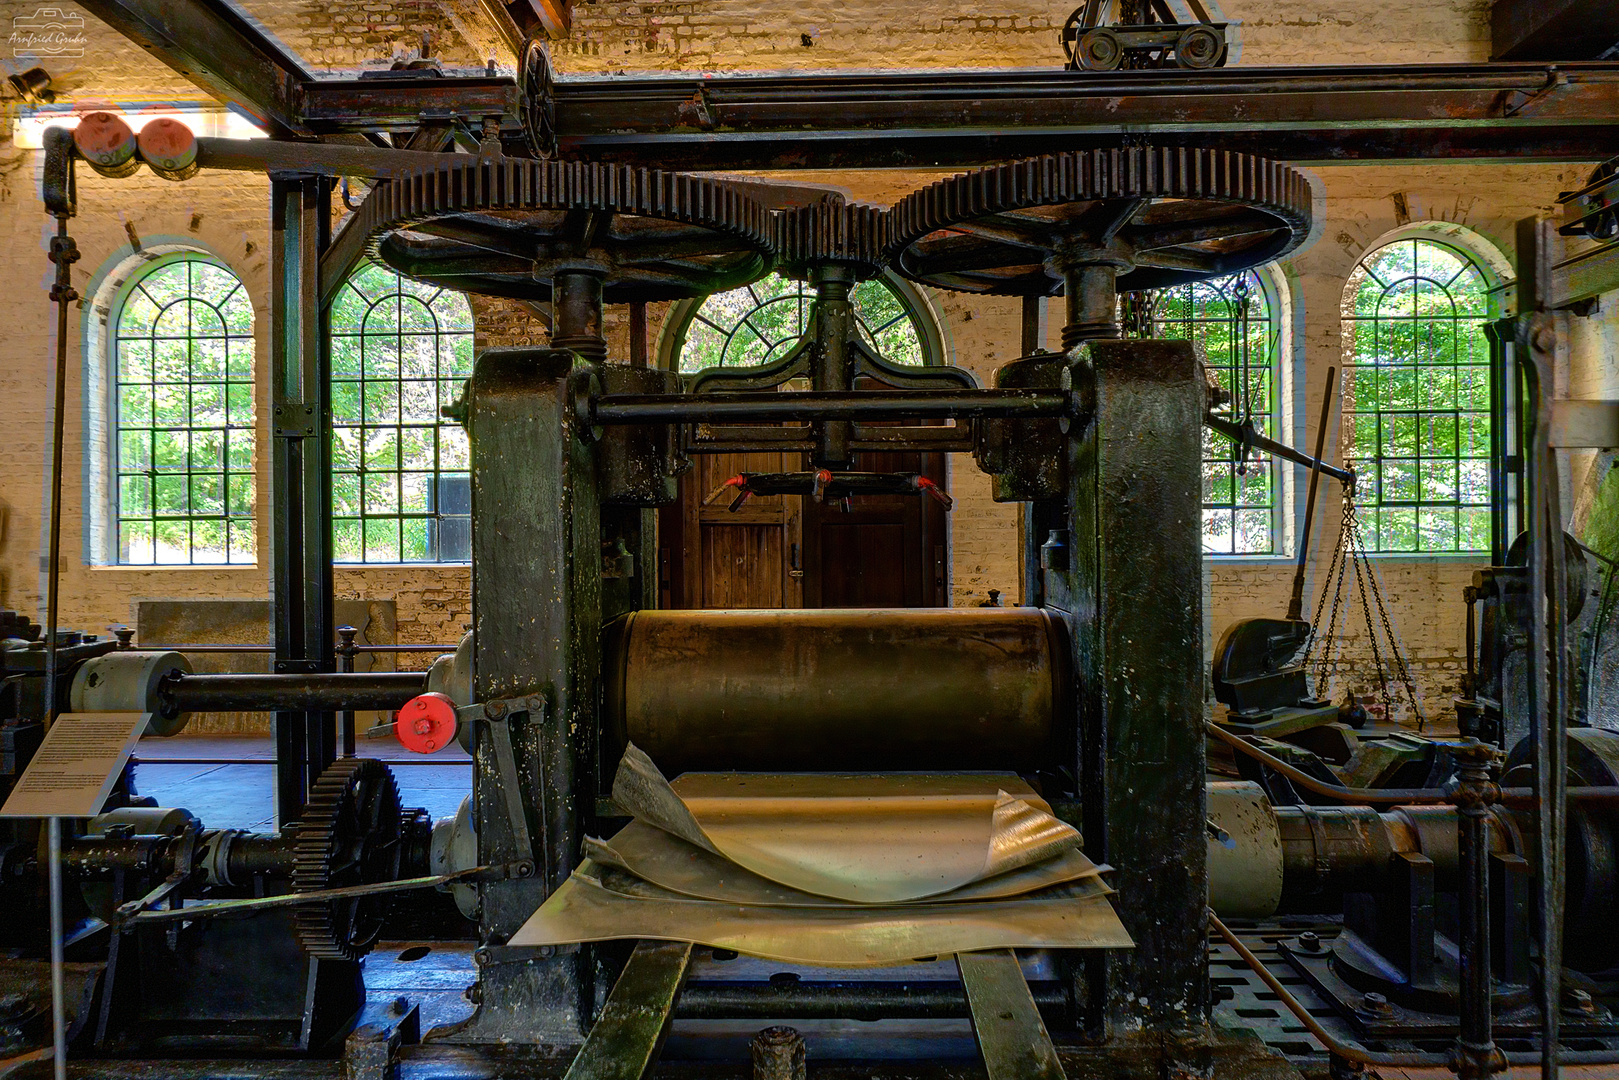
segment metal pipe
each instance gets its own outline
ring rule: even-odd
[[[210,644],[184,644],[172,645],[143,643],[137,647],[144,651],[175,651],[184,653],[211,654],[244,653],[273,653],[274,645]],[[452,652],[457,648],[456,644],[429,643],[425,644],[354,645],[354,653],[371,653]]]
[[[1211,723],[1206,723],[1208,733],[1235,750],[1263,763],[1312,793],[1356,803],[1381,803],[1418,805],[1451,803],[1452,797],[1446,789],[1355,788],[1322,781]],[[1619,802],[1619,787],[1603,786],[1571,786],[1565,788],[1567,800],[1585,802]],[[1494,803],[1517,808],[1533,807],[1536,795],[1533,788],[1502,788],[1495,794]]]
[[[1321,470],[1311,467],[1305,517],[1298,547],[1298,557],[1287,616],[1289,620],[1302,620],[1303,593],[1309,553],[1309,543],[1315,514],[1317,493]],[[1325,441],[1336,391],[1338,368],[1332,365],[1327,372],[1314,456],[1316,462],[1323,462]]]
[[[732,1019],[743,1018],[872,1020],[932,1018],[966,1018],[971,1015],[962,986],[956,981],[927,982],[796,983],[784,986],[768,983],[691,983],[683,991],[673,1011],[676,1019]],[[1039,981],[1029,984],[1037,1005],[1049,1013],[1068,1009],[1068,1001],[1061,984]]]
[[[605,395],[592,402],[592,421],[598,424],[705,423],[762,423],[791,421],[1065,417],[1075,415],[1078,403],[1070,392],[1022,390],[847,392],[838,393],[804,392],[697,394],[678,396],[650,395]]]
[[[1317,458],[1313,458],[1296,449],[1240,426],[1222,417],[1207,414],[1204,419],[1205,426],[1239,443],[1254,447],[1338,479],[1342,484],[1351,485],[1354,480],[1354,472],[1332,466]]]
[[[1492,1031],[1492,972],[1490,960],[1490,911],[1488,862],[1490,854],[1490,748],[1474,739],[1456,753],[1459,763],[1457,792],[1459,876],[1458,903],[1459,990],[1458,1029],[1454,1064],[1459,1080],[1487,1080],[1501,1064]]]
[[[244,673],[180,675],[166,681],[159,692],[166,712],[278,711],[395,710],[426,689],[426,672],[372,672],[368,673],[268,674]]]

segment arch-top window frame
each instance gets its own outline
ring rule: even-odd
[[[465,430],[439,411],[459,398],[463,382],[472,375],[474,326],[471,308],[465,294],[407,279],[380,265],[363,261],[345,279],[329,308],[328,330],[332,356],[333,441],[332,500],[334,562],[341,564],[463,564],[470,560],[470,454]]]
[[[106,470],[104,489],[108,526],[102,547],[106,562],[131,566],[246,565],[256,563],[256,372],[253,304],[239,275],[209,252],[182,247],[142,259],[115,287],[106,317],[106,377],[91,380],[92,393],[104,387],[105,413],[92,417],[92,433],[105,422]]]
[[[1341,312],[1344,361],[1342,455],[1359,470],[1357,499],[1368,551],[1384,556],[1476,556],[1491,550],[1490,500],[1491,364],[1485,325],[1498,314],[1496,268],[1505,262],[1478,241],[1416,229],[1380,240],[1363,254],[1345,285]]]
[[[1202,345],[1206,364],[1223,388],[1233,392],[1232,417],[1240,422],[1241,397],[1235,393],[1245,373],[1252,401],[1252,419],[1257,433],[1291,443],[1291,366],[1287,362],[1287,294],[1277,275],[1268,267],[1160,290],[1150,295],[1147,322],[1151,337],[1188,339]],[[1203,432],[1203,553],[1208,556],[1258,560],[1287,557],[1290,537],[1291,471],[1270,455],[1250,452],[1244,459],[1233,440],[1205,428]],[[1241,340],[1237,284],[1240,280],[1249,287],[1246,299],[1248,353],[1246,371],[1238,347]]]
[[[657,354],[659,366],[687,375],[716,366],[740,370],[780,360],[807,332],[807,318],[815,294],[807,284],[778,274],[741,288],[674,303],[658,337]],[[877,278],[856,285],[851,295],[862,336],[886,360],[898,366],[948,364],[949,356],[943,324],[924,291],[893,272],[887,270]],[[687,364],[693,347],[720,348],[717,364]],[[778,307],[784,317],[776,327],[759,324],[755,317],[761,310]],[[722,319],[709,302],[733,306]]]

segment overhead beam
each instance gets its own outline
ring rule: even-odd
[[[1491,8],[1492,60],[1569,61],[1600,59],[1619,46],[1619,5],[1610,0],[1495,0]]]
[[[442,77],[413,79],[357,79],[309,81],[298,90],[299,119],[310,131],[323,135],[369,132],[413,132],[424,124],[466,122],[476,131],[485,117],[502,117],[517,131],[518,91],[515,80],[503,77]]]
[[[690,169],[888,167],[959,167],[1061,150],[1117,145],[1121,135],[1143,136],[1163,144],[1216,144],[1294,162],[1321,164],[1449,159],[1481,161],[1593,161],[1619,152],[1619,63],[1501,64],[1151,70],[1092,73],[1047,69],[988,69],[965,72],[806,73],[681,76],[583,76],[558,79],[555,87],[558,134],[562,155],[652,165],[677,160]]]
[[[273,40],[221,0],[84,0],[83,8],[224,103],[240,110],[278,137],[310,134],[298,115],[298,87],[313,80],[313,75]]]

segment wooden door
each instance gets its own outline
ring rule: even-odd
[[[822,608],[948,606],[944,507],[926,495],[860,496],[844,511],[840,504],[805,501],[803,526],[805,579],[804,607]],[[944,488],[944,455],[894,452],[868,452],[855,455],[855,471],[921,473]]]
[[[807,468],[800,454],[751,454],[694,455],[695,467],[680,480],[681,500],[659,513],[660,607],[668,608],[924,607],[949,605],[945,513],[941,505],[924,495],[864,496],[852,501],[850,511],[801,496],[754,496],[736,513],[729,512],[730,492],[706,506],[702,501],[727,479],[739,473],[797,471]],[[885,452],[857,454],[855,468],[862,471],[921,473],[945,486],[945,455]]]
[[[796,608],[804,606],[800,496],[752,496],[737,512],[730,512],[731,491],[706,506],[703,501],[729,478],[743,472],[778,472],[798,469],[800,455],[773,453],[694,455],[694,468],[680,479],[680,501],[659,513],[660,606],[666,608]]]

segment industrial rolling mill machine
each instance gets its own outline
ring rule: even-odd
[[[1567,902],[1548,937],[1528,750],[1504,760],[1477,737],[1426,745],[1360,788],[1282,748],[1205,723],[1200,442],[1224,403],[1191,342],[1123,338],[1117,295],[1227,275],[1285,256],[1307,238],[1310,184],[1288,165],[1229,150],[1132,145],[1019,160],[940,180],[883,210],[784,185],[502,153],[488,142],[478,155],[365,149],[384,169],[347,231],[369,257],[411,279],[550,307],[549,347],[484,349],[455,411],[473,445],[473,630],[427,673],[342,674],[286,659],[271,675],[192,675],[182,657],[15,622],[5,643],[0,797],[21,780],[58,714],[149,713],[149,735],[173,734],[191,711],[263,709],[277,713],[277,832],[209,829],[181,808],[148,807],[122,776],[95,818],[1,822],[0,1049],[25,1056],[49,1045],[53,913],[73,1075],[125,1076],[140,1061],[170,1076],[246,1075],[270,1057],[278,1075],[408,1077],[747,1075],[748,1061],[703,1048],[704,1023],[752,1033],[753,1075],[802,1076],[804,1048],[852,1075],[956,1075],[928,1025],[963,1028],[989,1076],[1290,1077],[1297,1069],[1216,1007],[1247,971],[1327,1049],[1317,1067],[1345,1077],[1377,1064],[1440,1065],[1484,1077],[1532,1047],[1547,1023],[1535,996],[1550,984],[1562,1060],[1613,1060],[1619,843],[1611,791],[1619,781],[1619,741],[1596,727],[1568,732]],[[1047,947],[911,954],[867,967],[758,961],[704,933],[612,933],[537,944],[523,928],[613,852],[641,760],[669,775],[837,784],[876,774],[924,785],[991,772],[998,801],[1082,837],[1084,857],[1110,868],[1105,899],[1118,933],[1054,938]],[[1011,609],[656,611],[654,520],[693,455],[754,450],[803,454],[803,471],[738,477],[739,490],[837,499],[875,492],[930,497],[918,476],[855,471],[856,453],[900,449],[970,453],[1000,500],[1024,504],[1025,606]],[[1031,339],[986,389],[966,370],[886,364],[858,334],[850,289],[888,268],[925,286],[1066,303],[1061,352]],[[680,299],[747,284],[775,270],[804,279],[815,292],[810,334],[772,364],[683,376],[609,356],[602,305]],[[266,168],[256,145],[131,133],[109,118],[49,136],[44,194],[61,226],[52,259],[70,264],[74,161],[125,176],[143,161],[175,179],[205,167]],[[404,807],[385,764],[339,752],[334,712],[399,709],[398,727],[424,749],[459,739],[473,756],[473,794],[450,821]],[[469,1018],[423,1032],[410,1002],[367,999],[364,957],[379,939],[476,936]],[[331,182],[360,150],[308,147],[305,179],[275,181],[277,243],[317,250]],[[303,398],[276,406],[276,470],[320,472],[323,375],[317,345],[301,370]],[[274,295],[277,348],[319,336],[283,253]],[[332,615],[277,597],[277,638],[330,640]],[[1209,783],[1209,738],[1236,753],[1247,781]],[[901,904],[882,913],[907,933],[939,911]],[[853,1020],[830,1053],[817,1050],[815,1023]],[[1259,449],[1342,476],[1314,458],[1251,435]],[[1566,958],[1548,978],[1543,942],[1567,938]],[[811,927],[796,938],[814,951],[835,931]],[[1226,677],[1253,702],[1264,684]]]

